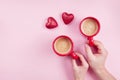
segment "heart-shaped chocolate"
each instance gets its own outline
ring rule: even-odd
[[[65,24],[67,24],[72,23],[70,22],[74,19],[74,15],[72,14],[68,14],[67,12],[63,12],[62,14],[62,18]]]
[[[57,27],[58,25],[57,21],[52,17],[48,17],[46,25],[47,28],[50,29]]]

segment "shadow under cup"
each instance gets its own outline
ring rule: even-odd
[[[89,41],[89,45],[91,45],[92,47],[93,43],[93,37],[98,34],[98,33],[100,30],[100,24],[98,20],[96,18],[92,17],[87,17],[83,19],[80,24],[80,30],[83,35],[87,37]]]
[[[73,48],[73,43],[71,39],[69,37],[65,36],[61,35],[63,36],[58,36],[53,42],[53,49],[56,54],[60,56],[70,56],[74,58],[75,59],[77,59],[78,58],[76,54],[74,53]]]

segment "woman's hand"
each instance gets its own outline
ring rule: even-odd
[[[80,65],[78,65],[76,60],[74,59],[72,60],[74,73],[75,79],[76,80],[84,80],[85,78],[85,76],[89,66],[87,62],[83,56],[81,54],[77,53],[77,54],[79,58]]]
[[[97,49],[97,53],[94,53],[91,49],[89,45],[86,45],[87,59],[87,60],[89,64],[90,68],[92,68],[92,69],[98,78],[98,80],[116,80],[107,70],[105,67],[105,64],[106,58],[108,54],[107,50],[105,49],[102,43],[98,41],[94,41],[94,43],[98,50]]]
[[[106,49],[104,47],[102,43],[98,41],[94,41],[94,44],[97,48],[98,49],[96,53],[93,53],[93,52],[90,47],[90,46],[86,44],[86,50],[87,56],[87,60],[90,66],[93,70],[95,72],[98,70],[106,68],[105,67],[105,63],[108,53]]]

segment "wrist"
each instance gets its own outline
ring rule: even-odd
[[[77,78],[79,79],[74,79],[77,80],[84,80],[84,78]]]
[[[98,78],[98,80],[116,80],[114,76],[111,75],[105,67],[102,68],[94,71],[96,75]]]
[[[103,66],[100,67],[96,69],[93,69],[94,72],[99,75],[106,72],[107,71],[105,67]]]
[[[86,75],[80,74],[75,76],[75,80],[84,80],[85,76]]]

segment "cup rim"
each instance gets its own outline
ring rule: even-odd
[[[83,35],[87,37],[91,37],[95,36],[99,33],[100,29],[100,24],[98,20],[99,19],[97,19],[94,17],[87,17],[83,19],[80,23],[79,27],[80,31]],[[84,34],[81,28],[81,26],[84,20],[85,21],[87,19],[91,19],[95,20],[98,25],[98,29],[96,33],[92,35],[88,35]]]
[[[70,37],[63,35],[56,37],[53,42],[52,45],[53,50],[57,55],[61,56],[65,56],[70,55],[73,51],[73,43]],[[62,38],[62,37],[65,38],[69,39],[71,43],[71,49],[69,50],[70,51],[65,54],[61,54],[55,50],[55,49],[54,45],[57,39]]]

